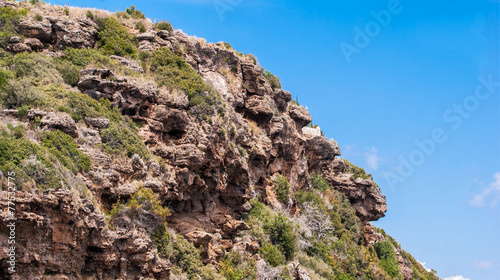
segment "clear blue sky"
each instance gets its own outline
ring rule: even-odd
[[[320,125],[326,136],[334,139],[339,143],[345,157],[371,172],[387,197],[389,210],[386,217],[375,223],[392,235],[411,253],[428,267],[436,269],[441,278],[493,280],[500,278],[500,86],[480,86],[479,77],[499,83],[499,1],[453,1],[419,1],[401,0],[398,5],[392,1],[297,1],[239,0],[75,1],[65,0],[51,3],[102,8],[114,11],[123,10],[132,3],[153,20],[165,19],[189,34],[205,38],[210,42],[227,41],[240,52],[256,54],[261,65],[281,78],[283,87],[297,96],[301,104],[308,107],[316,123]],[[391,18],[381,17],[381,24],[375,23],[372,13],[390,9]],[[431,138],[424,148],[419,148],[415,141]],[[356,31],[368,28],[368,41]],[[346,58],[341,46],[353,53]],[[397,167],[407,160],[409,167]]]

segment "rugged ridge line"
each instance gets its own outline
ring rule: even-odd
[[[8,274],[6,246],[0,252],[0,279],[156,279],[170,277],[171,262],[160,256],[152,236],[156,225],[155,218],[143,213],[135,219],[124,215],[116,217],[112,224],[103,212],[112,210],[116,202],[128,202],[139,189],[150,189],[172,213],[166,219],[170,230],[183,236],[201,250],[202,263],[218,266],[226,252],[233,250],[257,253],[260,245],[254,240],[241,240],[237,234],[251,228],[241,219],[253,208],[249,201],[257,197],[277,211],[300,215],[301,210],[292,196],[283,201],[278,198],[274,178],[283,174],[290,184],[290,193],[311,188],[310,175],[322,175],[335,190],[343,193],[355,210],[362,224],[366,244],[373,244],[385,238],[368,223],[384,217],[387,207],[385,198],[371,176],[356,176],[347,162],[338,158],[341,154],[339,146],[334,140],[321,136],[319,129],[305,127],[313,121],[307,109],[292,100],[291,93],[271,84],[253,57],[242,55],[221,43],[212,44],[178,31],[156,30],[150,21],[145,32],[130,29],[138,43],[138,50],[150,53],[163,48],[180,55],[220,96],[219,112],[201,117],[186,94],[158,86],[140,62],[120,56],[110,57],[132,74],[123,76],[115,70],[91,66],[79,71],[78,83],[71,90],[80,92],[96,100],[107,99],[112,107],[138,124],[138,134],[152,157],[147,158],[136,154],[127,158],[116,158],[102,150],[103,132],[112,125],[112,119],[100,117],[87,117],[77,122],[69,112],[31,108],[23,118],[16,109],[0,111],[0,119],[5,123],[20,122],[31,131],[61,131],[73,138],[79,149],[90,158],[91,166],[88,171],[66,176],[74,182],[57,189],[16,191],[17,245],[17,275]],[[11,53],[35,52],[52,57],[62,57],[66,48],[97,48],[99,37],[98,25],[87,17],[65,15],[61,7],[40,4],[31,8],[30,13],[40,13],[44,18],[40,21],[28,17],[20,20],[17,27],[20,37],[11,37],[5,49]],[[8,194],[3,190],[0,194],[0,243],[5,245],[8,238]],[[405,279],[412,279],[413,271],[403,252],[397,250],[400,269]],[[311,279],[295,262],[288,267],[296,279]],[[29,4],[0,0],[0,7],[22,8]],[[91,191],[86,197],[81,195],[84,189]],[[40,128],[31,128],[38,122]]]

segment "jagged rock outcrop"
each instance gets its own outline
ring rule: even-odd
[[[363,227],[363,234],[366,246],[367,245],[372,245],[384,239],[383,235],[375,230],[375,229],[371,223],[366,223]]]
[[[297,261],[295,261],[288,264],[288,268],[292,277],[297,280],[309,280],[311,279],[309,275],[306,270],[300,267],[300,263]]]
[[[413,279],[413,276],[414,272],[413,272],[411,263],[408,259],[404,259],[402,249],[396,248],[395,247],[396,259],[397,259],[399,268],[404,280],[409,280]]]
[[[63,49],[68,47],[77,48],[89,48],[94,47],[98,33],[96,24],[92,21],[86,18],[53,17],[51,16],[39,21],[32,19],[26,19],[20,22],[18,28],[20,34],[28,38],[36,39],[43,43],[51,44],[55,49]]]
[[[335,157],[340,154],[340,150],[336,142],[332,141],[328,141],[325,137],[317,136],[310,139],[307,143],[306,153],[311,171],[317,174],[323,174],[330,183],[338,190],[344,193],[350,201],[353,206],[357,211],[357,214],[364,222],[377,220],[385,215],[387,208],[385,196],[383,196],[379,188],[372,179],[355,178],[350,174],[345,174],[345,166],[343,162]]]
[[[60,113],[58,114],[51,112],[46,113],[41,119],[41,126],[46,127],[52,129],[58,129],[74,138],[78,137],[77,127],[75,121],[71,117],[71,116],[65,113]]]
[[[185,94],[159,87],[151,80],[119,76],[111,69],[89,68],[81,70],[77,90],[95,99],[107,98],[115,108],[138,124],[139,135],[157,161],[144,159],[137,155],[127,158],[110,156],[100,148],[102,131],[110,127],[110,119],[86,117],[77,124],[69,114],[30,109],[26,118],[33,123],[39,118],[41,129],[58,129],[75,138],[80,150],[90,157],[92,167],[89,172],[79,174],[79,178],[95,200],[83,199],[64,189],[36,193],[20,192],[15,215],[24,234],[19,240],[19,268],[27,280],[47,274],[63,274],[69,277],[96,277],[102,279],[160,278],[169,276],[170,263],[157,255],[149,227],[139,224],[124,215],[114,219],[114,229],[108,228],[103,214],[95,208],[97,204],[107,211],[117,202],[127,200],[141,187],[153,190],[173,214],[167,218],[169,228],[183,235],[196,246],[202,249],[203,262],[216,264],[228,250],[257,253],[260,247],[256,240],[240,240],[237,234],[250,228],[240,218],[252,208],[248,201],[260,194],[265,202],[282,211],[296,206],[293,197],[284,202],[277,201],[272,178],[281,173],[288,178],[292,192],[310,187],[309,175],[313,173],[323,175],[334,188],[346,195],[363,223],[381,218],[387,209],[385,198],[372,180],[359,178],[347,173],[344,163],[337,158],[341,155],[338,143],[321,136],[321,131],[307,134],[303,128],[313,120],[307,109],[291,101],[291,93],[280,88],[273,89],[263,74],[263,70],[250,56],[243,56],[218,44],[205,44],[179,31],[150,31],[136,35],[142,51],[153,51],[164,46],[181,55],[205,81],[219,92],[225,105],[223,113],[212,115],[201,121],[190,110],[191,106]],[[12,37],[6,49],[12,52],[40,51],[51,46],[56,52],[66,48],[91,48],[95,46],[98,32],[94,22],[84,17],[46,16],[42,21],[23,19],[17,29],[26,39]],[[110,57],[136,73],[145,73],[137,61],[118,56]],[[296,263],[289,263],[289,270],[295,279],[310,279],[308,273]],[[368,244],[379,241],[372,228],[365,226],[365,239]],[[6,214],[2,213],[0,221],[0,243],[5,244]],[[5,272],[6,251],[0,251],[0,265]],[[0,206],[6,209],[6,192],[1,192]],[[16,119],[17,110],[1,112]],[[0,6],[9,4],[0,0]]]
[[[51,24],[48,20],[42,21],[37,21],[33,19],[27,19],[20,22],[18,26],[18,30],[20,34],[26,37],[30,38],[34,38],[38,39],[43,42],[50,42],[52,35],[52,28]]]
[[[149,233],[143,228],[134,227],[133,222],[126,216],[115,222],[115,230],[109,230],[104,217],[90,200],[80,198],[70,191],[61,189],[56,191],[48,190],[39,195],[23,192],[16,192],[15,224],[17,233],[16,240],[16,270],[23,279],[38,279],[42,275],[65,275],[74,279],[89,277],[95,279],[132,279],[142,275],[156,278],[167,277],[170,265],[167,260],[158,258]],[[7,244],[9,212],[3,211],[0,215],[0,244]],[[0,209],[8,209],[7,192],[0,192]],[[0,250],[0,263],[3,271],[7,272],[5,260],[9,258],[6,251]],[[0,276],[3,280],[8,274]]]

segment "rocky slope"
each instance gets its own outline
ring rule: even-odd
[[[5,37],[3,63],[8,79],[23,81],[28,78],[41,97],[30,103],[16,95],[15,102],[10,102],[11,84],[2,85],[3,110],[0,115],[7,144],[26,140],[18,147],[39,146],[55,156],[46,162],[33,150],[17,160],[6,152],[10,144],[0,147],[3,191],[0,196],[0,244],[0,279],[177,279],[175,275],[191,270],[178,259],[166,257],[158,240],[158,230],[166,220],[170,245],[185,239],[199,249],[199,258],[210,272],[197,271],[184,277],[195,278],[225,277],[229,279],[287,279],[315,279],[298,259],[286,259],[288,277],[278,274],[270,278],[259,276],[262,271],[272,271],[269,259],[262,257],[264,243],[248,232],[254,230],[247,216],[258,200],[286,216],[290,223],[301,216],[304,206],[296,198],[296,193],[311,190],[313,176],[320,176],[338,197],[345,197],[357,216],[351,219],[361,226],[354,232],[360,236],[356,246],[366,248],[389,238],[375,230],[369,222],[383,217],[387,209],[385,198],[378,187],[364,171],[337,157],[341,155],[337,142],[322,136],[319,130],[307,126],[313,120],[306,109],[292,100],[290,92],[284,90],[248,55],[242,55],[224,43],[210,44],[177,30],[162,29],[133,12],[115,15],[100,11],[47,5],[0,1],[0,7],[6,11],[22,11],[17,18],[2,18],[4,28],[9,20],[15,27],[13,33]],[[73,159],[89,158],[90,164],[73,172],[66,161],[47,144],[48,133],[59,131],[69,136],[79,149],[68,154]],[[9,204],[8,179],[12,170],[27,177],[19,177],[15,196],[16,240],[16,272],[9,271]],[[106,17],[115,18],[131,34],[119,35],[133,43],[134,53],[106,52],[105,33],[113,21],[104,21]],[[238,278],[227,272],[224,260],[235,250],[255,262],[257,274],[246,278]],[[37,80],[36,74],[19,74],[17,58],[38,60],[48,72],[57,69],[50,82]],[[405,252],[394,242],[400,275],[405,279],[416,278],[417,262],[411,263]],[[84,64],[71,59],[74,49],[101,49],[104,59]],[[51,167],[61,177],[51,186],[43,176],[49,173],[49,161],[58,162]],[[278,179],[283,177],[288,184],[284,196]],[[23,128],[23,138],[16,137],[13,126]],[[195,87],[202,84],[202,90],[193,90],[185,85],[194,80]],[[382,279],[392,277],[384,271],[373,274]],[[69,68],[60,69],[59,63],[73,62]],[[68,74],[74,72],[77,79],[70,82]],[[159,215],[157,211],[168,209],[168,215]],[[81,109],[90,108],[95,115]],[[373,269],[380,270],[376,260]],[[339,266],[338,271],[349,271]]]

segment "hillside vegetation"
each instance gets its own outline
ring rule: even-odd
[[[322,136],[309,135],[301,129],[313,121],[307,110],[293,101],[276,76],[259,66],[255,57],[237,52],[227,43],[211,44],[173,29],[167,21],[152,22],[134,5],[119,13],[81,8],[49,5],[39,1],[0,1],[0,170],[3,174],[0,206],[7,208],[8,174],[14,171],[19,201],[16,209],[19,261],[16,274],[21,279],[33,279],[45,275],[46,279],[217,279],[439,279],[434,271],[428,271],[390,236],[370,223],[384,216],[386,204],[380,189],[365,170],[339,158],[340,152],[337,143]],[[7,257],[0,255],[0,279],[9,279]],[[7,215],[2,213],[0,243],[5,244]]]

